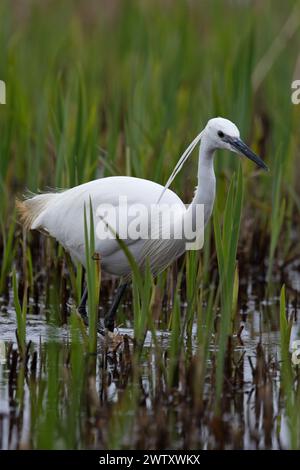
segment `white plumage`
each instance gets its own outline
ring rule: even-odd
[[[109,204],[115,208],[119,216],[123,217],[119,202],[121,196],[126,198],[128,207],[134,209],[136,205],[141,204],[148,206],[152,204],[177,205],[178,209],[176,224],[182,224],[186,217],[194,218],[193,207],[197,204],[204,204],[204,219],[205,225],[211,215],[215,194],[215,177],[213,165],[213,157],[215,149],[222,148],[243,153],[262,167],[266,168],[262,160],[253,153],[239,138],[239,132],[236,126],[228,120],[221,118],[216,118],[209,121],[204,130],[199,134],[180,159],[166,186],[166,187],[148,180],[125,176],[109,177],[92,181],[67,190],[55,193],[40,194],[22,202],[18,201],[18,208],[23,222],[26,228],[40,230],[47,233],[61,243],[73,258],[85,265],[84,216],[84,204],[88,209],[91,198],[94,211],[94,222],[96,227],[98,223],[104,223],[97,212],[97,206],[105,204]],[[143,265],[147,256],[154,274],[162,270],[185,251],[185,240],[154,240],[132,239],[128,238],[124,241],[139,264]],[[198,183],[192,203],[187,208],[178,196],[172,191],[167,188],[201,138],[201,143],[199,152],[198,175]],[[102,269],[108,273],[122,277],[130,275],[130,265],[117,240],[113,239],[100,239],[96,237],[96,252],[100,254],[101,264]],[[111,221],[106,219],[109,226]]]
[[[104,224],[96,210],[99,205],[109,204],[115,208],[117,214],[122,213],[119,203],[120,197],[127,199],[128,210],[132,210],[136,204],[142,204],[146,207],[156,203],[164,187],[151,181],[132,177],[115,176],[96,180],[86,183],[60,193],[50,194],[49,202],[32,224],[30,229],[45,230],[53,237],[62,244],[72,257],[85,265],[84,215],[84,204],[88,210],[91,198],[94,214],[93,213],[95,229],[99,223]],[[105,272],[119,276],[125,276],[131,271],[127,258],[116,239],[100,239],[95,236],[95,250],[101,257],[101,267]],[[145,242],[145,240],[126,239],[124,241],[138,262]],[[185,212],[185,207],[181,200],[174,192],[167,190],[162,203],[171,205],[176,204]],[[110,219],[106,217],[105,222],[110,226],[114,225]],[[37,196],[46,198],[48,194]]]

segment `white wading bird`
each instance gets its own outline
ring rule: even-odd
[[[93,207],[95,228],[99,222],[104,223],[103,218],[97,214],[97,207],[102,204],[110,204],[121,214],[119,203],[120,197],[127,197],[127,207],[142,204],[147,207],[157,204],[177,205],[179,214],[176,219],[181,225],[187,217],[194,218],[193,208],[198,204],[204,204],[204,225],[209,219],[212,212],[215,195],[216,182],[213,163],[214,154],[216,149],[226,149],[246,156],[262,168],[268,170],[266,164],[241,141],[239,131],[235,124],[226,119],[220,117],[209,120],[204,129],[194,140],[186,150],[178,162],[165,187],[148,180],[131,177],[120,176],[101,178],[64,191],[41,194],[36,195],[23,201],[16,201],[21,220],[25,228],[45,232],[60,242],[73,258],[85,265],[85,245],[83,216],[85,204],[88,208],[91,199]],[[140,266],[148,259],[149,264],[154,275],[163,270],[184,252],[186,239],[154,240],[136,239],[128,238],[123,240]],[[120,285],[109,311],[105,318],[105,326],[112,331],[114,327],[114,319],[117,309],[131,272],[130,264],[118,241],[114,238],[100,239],[95,236],[96,252],[100,254],[101,267],[105,272],[121,277]],[[178,196],[168,188],[193,150],[200,141],[198,168],[198,183],[193,200],[187,208]],[[78,309],[82,316],[86,319],[86,310],[87,290],[86,288]]]

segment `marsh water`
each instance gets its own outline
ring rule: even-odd
[[[28,347],[25,361],[19,361],[16,334],[16,315],[11,300],[1,301],[0,329],[0,449],[33,448],[198,448],[216,448],[275,449],[292,447],[284,400],[281,395],[280,370],[279,298],[260,300],[253,292],[256,281],[248,279],[244,297],[241,302],[236,329],[237,333],[231,340],[230,376],[234,378],[225,389],[222,401],[222,413],[217,418],[213,411],[214,381],[214,368],[213,353],[216,347],[213,336],[210,345],[211,352],[204,386],[204,405],[195,413],[195,403],[190,399],[189,382],[197,356],[196,325],[193,325],[189,357],[190,364],[179,366],[178,389],[167,390],[159,365],[159,360],[168,361],[167,354],[171,331],[157,327],[156,346],[149,331],[146,336],[143,351],[139,361],[139,377],[132,373],[132,339],[134,333],[129,319],[118,330],[116,346],[109,350],[100,335],[98,339],[98,354],[90,357],[83,351],[82,344],[70,325],[59,326],[50,321],[41,304],[38,314],[28,314],[26,337]],[[300,309],[292,301],[288,311],[292,322],[291,343],[300,337]],[[289,271],[289,281],[294,294],[299,292],[300,278],[297,266]],[[123,305],[123,318],[130,317],[131,305]]]
[[[299,152],[300,146],[298,88],[293,88],[299,78],[299,1],[263,2],[216,0],[212,2],[91,0],[31,2],[1,0],[0,5],[0,84],[5,84],[6,104],[0,104],[0,227],[0,449],[177,449],[300,448],[300,367],[292,361],[293,340],[299,341],[300,250],[299,245]],[[128,292],[118,313],[118,332],[104,341],[98,338],[98,351],[95,355],[94,329],[87,333],[75,310],[85,281],[82,270],[71,265],[61,247],[44,235],[23,233],[15,212],[15,197],[21,200],[24,193],[72,187],[99,178],[116,175],[136,176],[165,185],[182,152],[212,116],[221,115],[235,122],[245,142],[268,164],[271,172],[260,172],[252,163],[223,151],[217,152],[214,163],[217,183],[216,199],[203,250],[198,256],[189,253],[154,280]],[[193,200],[198,160],[195,154],[172,183],[172,189],[184,202]],[[100,314],[107,311],[117,284],[101,277]],[[139,335],[145,333],[143,317],[149,330],[141,347]]]

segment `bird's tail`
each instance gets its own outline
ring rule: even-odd
[[[27,230],[40,228],[38,221],[38,218],[41,214],[58,195],[55,193],[47,193],[43,194],[38,194],[23,200],[16,199],[16,206],[20,221],[24,228]]]

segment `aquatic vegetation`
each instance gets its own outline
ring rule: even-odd
[[[292,363],[292,343],[299,338],[300,247],[299,242],[299,107],[290,103],[291,79],[298,73],[297,25],[284,34],[286,21],[297,16],[297,1],[277,2],[174,2],[103,1],[100,15],[94,1],[29,1],[27,6],[5,0],[0,3],[0,79],[6,82],[6,105],[0,104],[0,390],[0,448],[123,448],[300,448],[299,365]],[[15,197],[42,188],[65,188],[103,176],[126,174],[146,178],[164,184],[188,141],[201,130],[209,118],[216,115],[227,116],[238,124],[246,141],[267,163],[271,172],[258,174],[251,164],[229,156],[215,159],[217,198],[213,218],[206,228],[203,251],[186,253],[177,263],[153,280],[149,268],[142,276],[125,246],[133,271],[132,283],[118,312],[116,337],[106,343],[96,333],[97,318],[105,316],[117,284],[101,274],[101,259],[94,259],[93,222],[89,205],[85,207],[84,219],[87,270],[74,266],[68,254],[52,240],[37,233],[23,234],[15,215]],[[197,157],[193,155],[171,186],[185,201],[191,200],[196,180]],[[88,288],[89,329],[75,311],[86,281]]]

